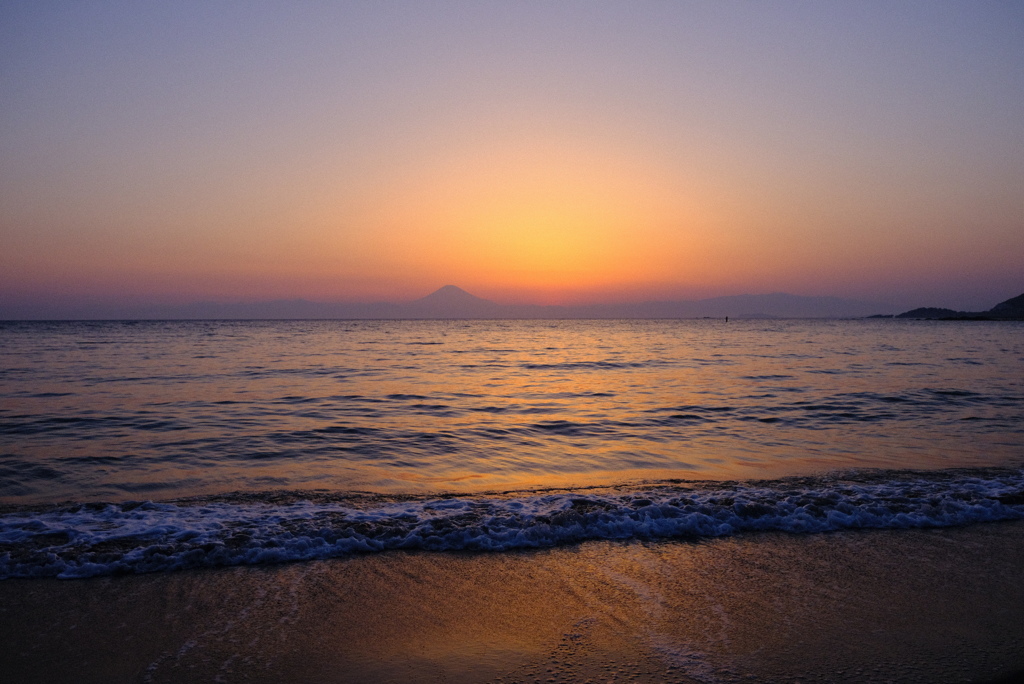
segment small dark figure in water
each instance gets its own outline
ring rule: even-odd
[[[728,322],[729,318],[728,320],[728,316],[725,317],[725,322]]]

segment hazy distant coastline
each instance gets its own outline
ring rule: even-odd
[[[834,297],[810,297],[783,293],[726,296],[699,300],[653,301],[630,303],[575,305],[506,305],[478,297],[454,285],[447,285],[424,297],[405,303],[386,302],[344,303],[317,302],[301,299],[232,303],[214,302],[85,311],[79,313],[54,311],[12,312],[0,311],[0,318],[19,319],[230,320],[285,319],[648,319],[711,318],[858,318],[880,313],[880,304]],[[881,308],[883,313],[896,314]]]
[[[204,302],[176,305],[17,310],[0,308],[0,320],[299,320],[303,319],[344,320],[467,319],[682,319],[708,318],[757,319],[810,318],[892,318],[946,320],[1024,320],[1024,295],[1007,300],[986,311],[968,312],[936,307],[923,307],[900,313],[885,305],[837,297],[815,297],[781,293],[725,296],[698,300],[657,301],[571,305],[502,304],[476,296],[455,285],[446,285],[426,296],[409,302],[318,302],[302,299],[243,302]]]

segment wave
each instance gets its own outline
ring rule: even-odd
[[[73,578],[206,567],[261,564],[320,559],[387,550],[488,551],[540,548],[592,540],[702,539],[762,531],[813,533],[842,530],[941,527],[986,522],[1024,519],[1024,469],[981,468],[934,471],[859,471],[765,481],[710,482],[676,480],[573,489],[494,492],[473,496],[402,496],[314,491],[243,493],[159,502],[90,503],[8,508],[0,515],[0,578],[50,577]]]

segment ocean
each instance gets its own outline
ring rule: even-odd
[[[1024,323],[871,320],[707,320],[2,322],[0,331],[0,577],[79,577],[323,559],[390,550],[491,551],[544,548],[595,540],[709,539],[754,532],[820,533],[839,530],[947,527],[1024,518]]]
[[[1024,323],[878,320],[703,320],[2,322],[0,334],[0,672],[18,682],[416,682],[571,683],[1014,682],[1024,664]]]

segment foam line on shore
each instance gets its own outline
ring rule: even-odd
[[[389,496],[315,492],[276,492],[208,497],[174,501],[73,504],[10,511],[0,516],[0,578],[27,577],[77,578],[111,574],[152,572],[201,567],[261,564],[320,559],[387,550],[492,551],[549,547],[599,539],[700,539],[760,531],[815,533],[852,529],[889,529],[941,527],[1024,518],[1024,470],[992,468],[923,472],[901,471],[867,471],[767,481],[727,482],[668,481],[595,488],[498,492],[475,496]]]

